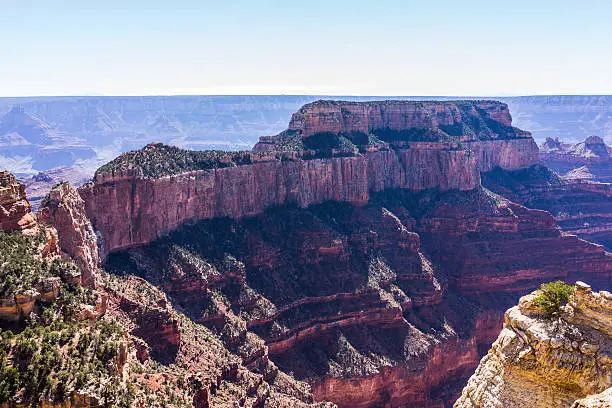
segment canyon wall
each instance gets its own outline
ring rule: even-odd
[[[330,200],[362,204],[367,203],[370,193],[388,188],[407,188],[418,190],[430,188],[468,190],[477,186],[480,180],[469,152],[460,150],[422,148],[415,146],[409,150],[371,152],[363,156],[289,161],[276,160],[231,167],[191,172],[157,179],[148,179],[128,174],[98,174],[95,184],[82,187],[79,191],[85,202],[88,214],[96,228],[102,232],[105,252],[150,242],[188,221],[225,217],[238,218],[262,213],[267,208],[291,204],[302,207]]]
[[[544,281],[586,279],[599,287],[611,284],[612,260],[603,247],[561,232],[551,214],[514,203],[480,186],[480,170],[519,171],[537,162],[537,148],[528,133],[512,128],[506,105],[494,102],[412,103],[394,102],[351,104],[324,101],[308,105],[295,114],[289,129],[279,135],[262,138],[252,153],[241,155],[194,154],[158,144],[124,155],[97,171],[95,181],[79,189],[95,228],[100,232],[108,270],[140,276],[162,289],[190,319],[213,330],[231,350],[241,350],[245,366],[257,366],[263,355],[253,339],[264,341],[269,357],[281,370],[310,383],[316,400],[330,400],[343,407],[447,407],[458,397],[461,387],[501,328],[503,310]]]
[[[558,176],[549,169],[538,164],[529,168],[513,171],[498,169],[482,174],[482,181],[485,187],[513,201],[531,208],[535,208],[547,211],[553,215],[558,225],[566,232],[577,235],[584,239],[604,245],[608,251],[612,251],[612,185],[608,183],[591,182],[587,180],[568,180]]]
[[[501,328],[503,312],[523,294],[545,281],[587,279],[604,288],[610,285],[612,261],[602,247],[560,232],[550,214],[508,202],[482,188],[466,191],[430,191],[389,190],[373,194],[366,206],[332,201],[303,208],[292,206],[276,207],[256,216],[239,219],[218,218],[185,225],[150,244],[110,254],[107,261],[108,270],[138,275],[159,286],[192,319],[214,330],[239,348],[253,334],[264,340],[271,359],[282,370],[311,383],[315,400],[329,400],[343,407],[448,407],[457,397],[461,388]]]

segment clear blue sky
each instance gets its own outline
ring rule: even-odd
[[[0,0],[0,92],[1,96],[99,94],[116,95],[172,94],[279,94],[433,95],[599,94],[612,94],[612,0],[453,1],[338,0],[264,1],[46,0]]]

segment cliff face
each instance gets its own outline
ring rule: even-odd
[[[27,200],[25,190],[25,185],[18,183],[13,175],[6,171],[0,171],[0,231],[22,231],[26,233],[37,234],[38,228],[35,217],[31,210],[31,206]]]
[[[604,143],[603,139],[597,136],[590,136],[585,141],[575,144],[564,143],[556,139],[548,139],[542,145],[540,149],[540,160],[542,164],[550,168],[567,179],[577,180],[585,180],[608,183],[612,182],[612,147],[608,146]]]
[[[77,263],[81,270],[81,285],[95,285],[96,271],[99,265],[98,246],[97,238],[90,221],[85,212],[84,202],[76,190],[68,183],[61,183],[52,189],[38,212],[38,221],[53,226],[58,234],[60,248]]]
[[[293,115],[289,125],[289,130],[299,131],[304,139],[319,133],[331,132],[337,134],[343,133],[348,134],[355,132],[368,134],[383,129],[399,131],[414,128],[428,129],[444,127],[459,127],[477,122],[485,126],[489,123],[493,123],[501,130],[494,136],[501,137],[509,136],[513,138],[517,136],[528,137],[529,133],[515,130],[511,128],[511,116],[506,105],[495,101],[423,102],[390,101],[374,102],[349,102],[319,101],[303,106],[299,111]],[[476,134],[468,135],[467,133],[463,135],[464,140],[475,139],[481,136]]]
[[[410,149],[395,151],[376,151],[353,157],[336,157],[324,159],[294,160],[281,160],[272,155],[253,155],[259,162],[247,165],[190,172],[157,179],[146,179],[128,172],[119,174],[98,174],[94,184],[81,187],[79,191],[85,202],[87,211],[95,227],[102,232],[104,249],[107,252],[150,242],[188,221],[225,217],[238,218],[262,213],[265,209],[277,206],[293,204],[303,207],[331,200],[360,204],[367,204],[371,193],[390,188],[407,188],[413,190],[436,188],[443,190],[470,190],[479,185],[480,179],[470,152],[463,150],[453,150],[439,144],[427,144],[413,143]],[[149,149],[161,148],[151,145]]]
[[[521,298],[519,305],[506,311],[504,328],[489,352],[482,360],[476,372],[470,379],[454,408],[482,407],[512,407],[527,406],[553,408],[560,407],[609,406],[612,401],[608,391],[575,403],[573,402],[590,394],[598,394],[612,386],[612,296],[608,291],[592,292],[589,286],[579,282],[568,304],[562,311],[559,318],[553,318],[543,315],[533,303],[538,292]]]
[[[274,137],[263,138],[252,153],[235,166],[224,162],[201,171],[196,165],[182,168],[191,170],[165,177],[151,178],[140,168],[129,163],[137,153],[123,155],[114,166],[106,166],[96,174],[95,183],[79,189],[95,228],[102,232],[104,253],[150,242],[186,222],[225,216],[238,218],[262,213],[267,208],[290,204],[305,207],[330,200],[361,204],[368,202],[371,193],[393,188],[409,189],[415,191],[436,188],[440,190],[472,190],[480,184],[479,170],[487,170],[496,166],[513,169],[527,166],[536,161],[537,147],[528,133],[510,126],[511,120],[506,105],[496,102],[424,102],[344,103],[323,101],[307,105],[294,115],[288,131]],[[155,157],[166,147],[150,144],[143,151]]]
[[[310,387],[281,371],[268,359],[268,350],[262,339],[232,326],[226,341],[219,339],[212,331],[176,312],[168,298],[149,283],[135,277],[118,278],[98,269],[95,235],[84,213],[83,203],[76,190],[65,183],[54,188],[39,212],[45,234],[25,235],[20,231],[0,232],[0,350],[0,377],[2,384],[0,408],[15,408],[36,406],[53,407],[150,406],[232,407],[238,404],[245,407],[262,407],[334,408],[332,403],[314,403]],[[58,230],[64,252],[59,251],[57,234]]]

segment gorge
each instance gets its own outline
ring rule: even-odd
[[[9,175],[3,176],[3,230],[37,229],[50,232],[43,254],[73,262],[79,273],[70,279],[98,295],[79,307],[86,319],[114,320],[124,329],[124,352],[112,360],[126,371],[116,388],[129,395],[135,383],[140,388],[131,401],[180,401],[198,407],[252,406],[427,407],[451,407],[502,328],[505,310],[542,283],[559,279],[569,282],[586,280],[597,290],[611,287],[612,259],[608,249],[609,184],[563,180],[539,164],[538,147],[529,132],[513,127],[508,106],[497,101],[445,101],[315,102],[303,106],[293,116],[286,132],[261,138],[251,152],[189,151],[158,143],[122,155],[98,169],[93,180],[76,190],[65,182],[55,186],[33,217],[22,186]],[[44,298],[31,298],[31,310],[35,315]],[[591,221],[589,228],[574,221],[578,216]],[[103,398],[93,387],[87,395]]]
[[[294,115],[286,132],[261,139],[252,152],[221,154],[187,152],[157,144],[123,155],[97,171],[94,182],[79,189],[87,212],[102,239],[102,252],[110,271],[139,275],[163,290],[189,317],[218,333],[239,332],[225,341],[240,346],[250,334],[264,339],[272,359],[280,369],[310,383],[316,400],[329,400],[341,406],[449,406],[500,329],[504,310],[516,302],[518,297],[544,281],[585,279],[599,287],[609,287],[612,263],[605,249],[559,230],[553,217],[545,211],[528,209],[482,187],[480,173],[531,171],[538,162],[538,148],[528,133],[512,127],[507,105],[489,101],[356,103],[323,101],[306,105]],[[571,186],[563,194],[573,194]]]

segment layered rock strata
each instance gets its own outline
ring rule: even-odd
[[[6,171],[0,171],[0,230],[9,232],[14,231],[22,231],[26,233],[35,234],[39,231],[34,214],[32,213],[30,205],[26,198],[25,185],[18,182],[12,174]]]
[[[330,400],[343,407],[372,407],[387,404],[392,407],[448,407],[501,327],[502,311],[521,294],[544,281],[588,277],[602,286],[610,283],[612,261],[601,247],[560,232],[548,212],[523,208],[481,188],[468,192],[413,192],[398,190],[375,194],[366,206],[330,202],[301,209],[295,206],[272,209],[258,216],[240,220],[214,219],[182,227],[152,244],[109,255],[107,267],[114,271],[139,275],[163,289],[191,318],[218,332],[228,343],[242,349],[250,334],[264,339],[271,359],[283,370],[311,383],[316,400]]]
[[[52,189],[42,204],[38,212],[38,218],[40,222],[53,226],[58,233],[60,248],[77,263],[81,271],[81,285],[94,285],[96,272],[99,265],[98,246],[97,238],[90,221],[85,212],[84,202],[76,190],[68,183],[60,183]]]
[[[139,275],[162,289],[189,318],[215,332],[229,349],[237,352],[245,366],[268,372],[269,359],[282,370],[311,383],[315,400],[330,400],[343,407],[445,407],[457,398],[462,385],[502,326],[502,311],[542,281],[586,279],[602,287],[610,283],[612,263],[604,248],[560,231],[550,213],[523,207],[481,187],[479,170],[518,169],[537,163],[537,147],[528,133],[513,128],[506,105],[494,102],[405,103],[393,102],[352,104],[323,101],[308,105],[296,113],[288,130],[276,136],[262,138],[252,153],[187,152],[157,144],[125,155],[98,170],[94,182],[80,189],[89,216],[102,237],[107,269]]]
[[[596,183],[585,181],[563,179],[544,167],[535,165],[529,168],[515,171],[506,171],[498,168],[482,175],[483,184],[489,189],[527,207],[540,209],[550,212],[559,226],[566,232],[577,235],[587,240],[603,244],[608,251],[612,251],[612,185],[608,183]]]
[[[303,107],[293,118],[288,130],[277,136],[264,138],[255,148],[256,153],[246,154],[239,163],[223,159],[203,170],[196,164],[189,166],[176,166],[182,170],[163,177],[149,177],[149,168],[168,166],[170,161],[186,161],[187,153],[175,160],[164,159],[165,146],[149,145],[143,151],[125,154],[97,172],[94,183],[84,186],[79,190],[86,203],[87,213],[104,238],[103,247],[105,253],[151,242],[186,222],[219,217],[238,218],[260,214],[267,208],[293,204],[303,207],[331,200],[360,204],[367,203],[372,193],[395,188],[417,191],[430,189],[467,191],[480,186],[479,170],[488,170],[496,166],[511,169],[524,167],[537,162],[537,147],[529,133],[512,127],[507,105],[492,101],[440,102],[403,102],[357,103],[321,101]],[[144,155],[160,162],[144,170],[136,161]]]
[[[78,189],[85,201],[87,212],[96,228],[102,232],[106,252],[151,242],[188,221],[225,217],[238,218],[260,214],[267,208],[290,204],[305,207],[331,200],[362,204],[368,203],[370,192],[380,191],[386,188],[407,188],[418,190],[430,188],[468,190],[475,188],[479,183],[479,176],[469,152],[438,147],[434,148],[415,146],[409,150],[372,152],[364,156],[306,160],[284,161],[275,158],[247,165],[190,172],[157,179],[147,179],[131,174],[97,174],[95,183]],[[150,145],[149,149],[161,148]]]
[[[514,407],[527,406],[553,408],[580,406],[606,400],[610,403],[609,392],[573,404],[577,400],[591,394],[598,394],[612,386],[612,296],[608,291],[593,292],[589,285],[579,282],[567,306],[563,308],[558,318],[545,315],[533,303],[539,292],[521,298],[519,304],[506,312],[504,328],[488,353],[483,359],[455,404],[454,408],[489,407]]]
[[[229,333],[225,342],[208,329],[177,312],[164,294],[147,282],[139,278],[110,276],[95,266],[95,236],[84,213],[81,198],[68,183],[55,187],[41,209],[40,215],[47,235],[25,236],[19,231],[0,234],[0,290],[0,322],[2,350],[0,374],[3,384],[0,407],[13,408],[36,406],[54,407],[151,406],[232,407],[239,406],[255,408],[273,407],[334,408],[334,403],[314,403],[310,387],[281,371],[268,359],[268,350],[263,341],[253,333]],[[91,272],[97,283],[94,287],[78,287],[91,281],[81,279],[80,270]],[[56,225],[66,252],[60,254],[55,231],[49,224]]]

